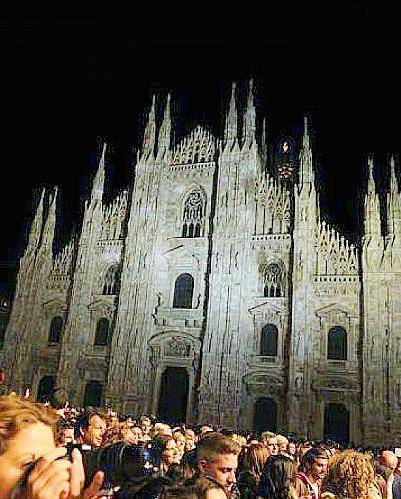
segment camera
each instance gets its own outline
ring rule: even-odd
[[[150,478],[154,477],[158,470],[161,460],[161,455],[159,449],[147,442],[142,444],[132,445],[125,443],[118,443],[96,450],[82,451],[82,455],[86,481],[85,487],[89,485],[95,473],[99,470],[105,472],[105,483],[115,486],[119,486],[123,488],[130,484],[138,482],[146,478]]]

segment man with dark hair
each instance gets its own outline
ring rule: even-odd
[[[58,414],[64,418],[65,416],[65,410],[68,405],[68,395],[66,389],[59,387],[54,389],[50,397],[49,402],[52,408],[54,408]]]
[[[82,414],[77,420],[75,424],[75,437],[78,442],[90,448],[96,448],[101,446],[103,442],[103,438],[107,430],[106,419],[106,415],[100,409],[93,409]]]
[[[299,471],[296,475],[295,482],[295,488],[299,497],[310,497],[313,499],[318,499],[320,496],[320,492],[322,481],[327,472],[328,466],[328,455],[324,448],[312,448],[304,454],[301,460]]]

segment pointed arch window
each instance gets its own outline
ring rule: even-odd
[[[48,342],[51,343],[59,343],[60,341],[63,328],[63,324],[64,322],[62,317],[58,316],[57,316],[52,319],[49,330]]]
[[[260,356],[269,356],[273,357],[277,356],[278,346],[278,331],[277,327],[273,324],[266,324],[262,329],[261,333],[260,342]]]
[[[120,282],[120,267],[117,265],[112,265],[107,271],[104,278],[102,293],[104,295],[114,295],[118,294],[119,290]]]
[[[285,274],[283,268],[279,264],[275,263],[271,263],[265,267],[264,274],[264,297],[285,297]]]
[[[191,274],[185,273],[182,274],[176,279],[174,291],[173,308],[192,308],[193,291],[194,285],[194,280]]]
[[[205,205],[203,193],[199,189],[195,189],[190,192],[185,201],[183,210],[182,233],[182,237],[194,238],[197,237],[203,237],[204,233],[204,225]]]
[[[109,343],[109,320],[106,318],[101,318],[97,323],[94,344],[96,346],[107,346]]]
[[[339,326],[335,326],[329,330],[328,337],[328,341],[327,358],[331,360],[347,360],[347,334],[344,328]]]

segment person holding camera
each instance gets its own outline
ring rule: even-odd
[[[55,440],[56,424],[59,416],[53,409],[15,395],[0,396],[0,499],[88,499],[98,497],[101,489],[104,476],[103,472],[97,472],[86,490],[84,490],[85,475],[80,452],[75,448],[70,459],[66,459],[67,449],[63,447],[56,448]]]

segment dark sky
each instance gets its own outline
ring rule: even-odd
[[[104,137],[111,146],[108,161],[110,187],[115,191],[127,183],[132,172],[132,148],[136,146],[145,111],[149,107],[151,93],[156,92],[160,103],[171,90],[178,134],[194,122],[207,123],[217,131],[221,120],[222,103],[233,78],[243,87],[250,76],[255,78],[260,110],[268,116],[270,132],[273,136],[289,132],[301,123],[304,112],[311,116],[323,212],[328,219],[345,234],[354,239],[358,231],[358,199],[364,184],[366,154],[375,153],[378,164],[378,179],[386,186],[388,153],[396,152],[396,165],[400,146],[399,56],[395,13],[384,2],[380,7],[364,2],[342,2],[301,3],[296,12],[289,3],[280,11],[248,13],[245,6],[232,17],[217,16],[205,6],[202,14],[193,11],[187,16],[162,18],[164,13],[144,15],[106,12],[72,17],[63,15],[22,16],[12,21],[0,23],[2,64],[1,95],[1,196],[0,291],[13,283],[15,263],[25,244],[27,227],[32,217],[32,209],[41,186],[60,185],[60,236],[65,238],[83,206],[80,199],[86,192],[95,168],[98,137]]]

